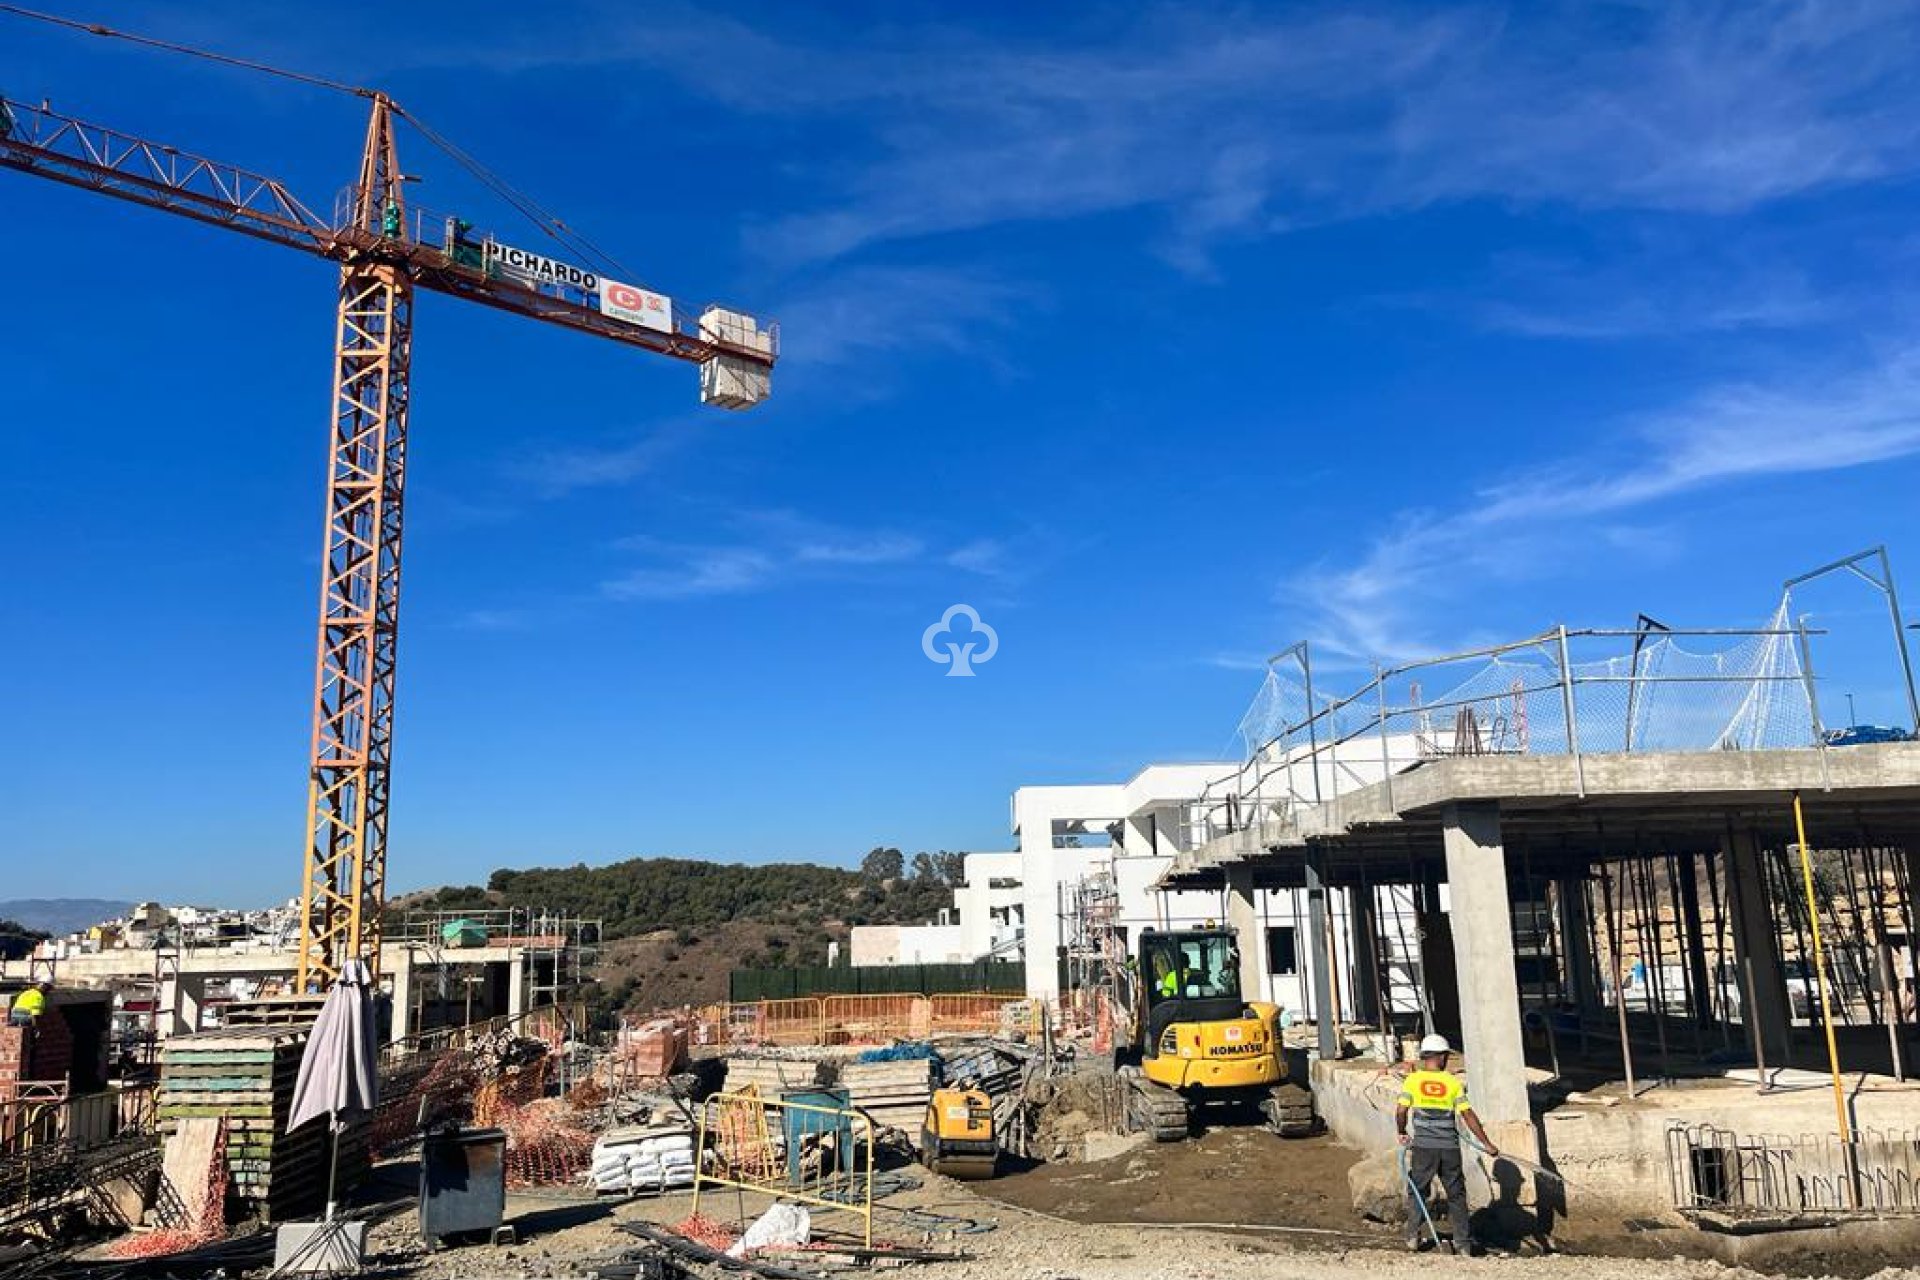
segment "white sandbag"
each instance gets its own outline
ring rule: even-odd
[[[640,1150],[651,1152],[661,1152],[675,1150],[691,1150],[694,1141],[690,1135],[680,1134],[671,1136],[647,1139],[637,1144]]]
[[[795,1205],[776,1203],[750,1225],[739,1241],[726,1251],[727,1255],[736,1258],[744,1257],[749,1250],[774,1246],[799,1246],[808,1243],[810,1236],[810,1216],[805,1208]]]

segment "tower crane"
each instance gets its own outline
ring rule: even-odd
[[[669,298],[564,261],[505,244],[456,218],[435,224],[409,206],[396,146],[395,117],[404,118],[464,165],[476,166],[385,94],[255,66],[355,94],[371,106],[358,174],[329,217],[321,217],[280,180],[52,110],[0,97],[0,166],[194,219],[332,260],[340,269],[297,978],[301,991],[332,982],[348,959],[363,958],[377,973],[386,870],[415,290],[438,292],[698,365],[703,402],[744,409],[766,398],[778,349],[778,330],[740,312],[710,305],[695,315],[677,310]],[[124,35],[94,26],[56,20],[101,35]]]

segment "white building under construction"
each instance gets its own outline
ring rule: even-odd
[[[1053,1002],[1074,987],[1091,984],[1103,963],[1124,963],[1143,930],[1231,923],[1241,934],[1244,991],[1249,998],[1271,1001],[1298,1018],[1316,1017],[1305,949],[1309,935],[1305,889],[1259,889],[1238,898],[1223,890],[1163,891],[1154,887],[1179,854],[1203,844],[1214,831],[1209,788],[1242,769],[1242,761],[1151,764],[1122,783],[1026,786],[1015,790],[1010,804],[1014,851],[967,854],[964,881],[939,920],[924,925],[859,927],[853,931],[851,960],[857,965],[968,962],[991,959],[1024,960],[1028,995]],[[1382,892],[1378,908],[1393,955],[1384,957],[1389,974],[1407,968],[1418,949],[1402,896]],[[1345,912],[1328,929],[1333,962],[1342,973],[1355,973]],[[1335,997],[1347,1009],[1366,994],[1340,990]],[[1407,949],[1392,947],[1395,924],[1405,924]],[[1341,766],[1372,781],[1364,761]],[[1414,988],[1411,971],[1401,973],[1407,990]],[[1370,773],[1382,770],[1376,755]]]

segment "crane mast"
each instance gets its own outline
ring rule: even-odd
[[[0,96],[0,166],[187,217],[326,258],[340,265],[338,297],[297,980],[303,990],[330,983],[349,959],[362,958],[377,972],[385,890],[415,289],[425,288],[698,365],[704,402],[730,408],[748,408],[766,397],[778,349],[777,328],[715,305],[686,320],[662,296],[573,269],[557,282],[515,267],[511,250],[495,262],[496,242],[458,242],[450,220],[446,242],[434,244],[410,225],[394,130],[400,108],[383,92],[353,90],[372,103],[359,173],[336,221],[324,220],[271,177]]]
[[[381,252],[386,231],[406,225],[390,100],[374,95],[358,181],[351,195],[351,227],[368,238],[372,247],[341,262],[308,795],[297,984],[331,983],[347,958],[362,957],[378,971],[389,806],[410,386],[413,286],[402,260]]]

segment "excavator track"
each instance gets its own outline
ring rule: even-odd
[[[1263,1110],[1273,1131],[1286,1138],[1310,1137],[1322,1131],[1322,1123],[1315,1111],[1312,1094],[1308,1089],[1292,1082],[1273,1086],[1263,1104]]]
[[[1136,1130],[1148,1133],[1155,1142],[1171,1142],[1184,1140],[1190,1135],[1190,1104],[1181,1094],[1136,1074],[1126,1077],[1128,1114]]]

